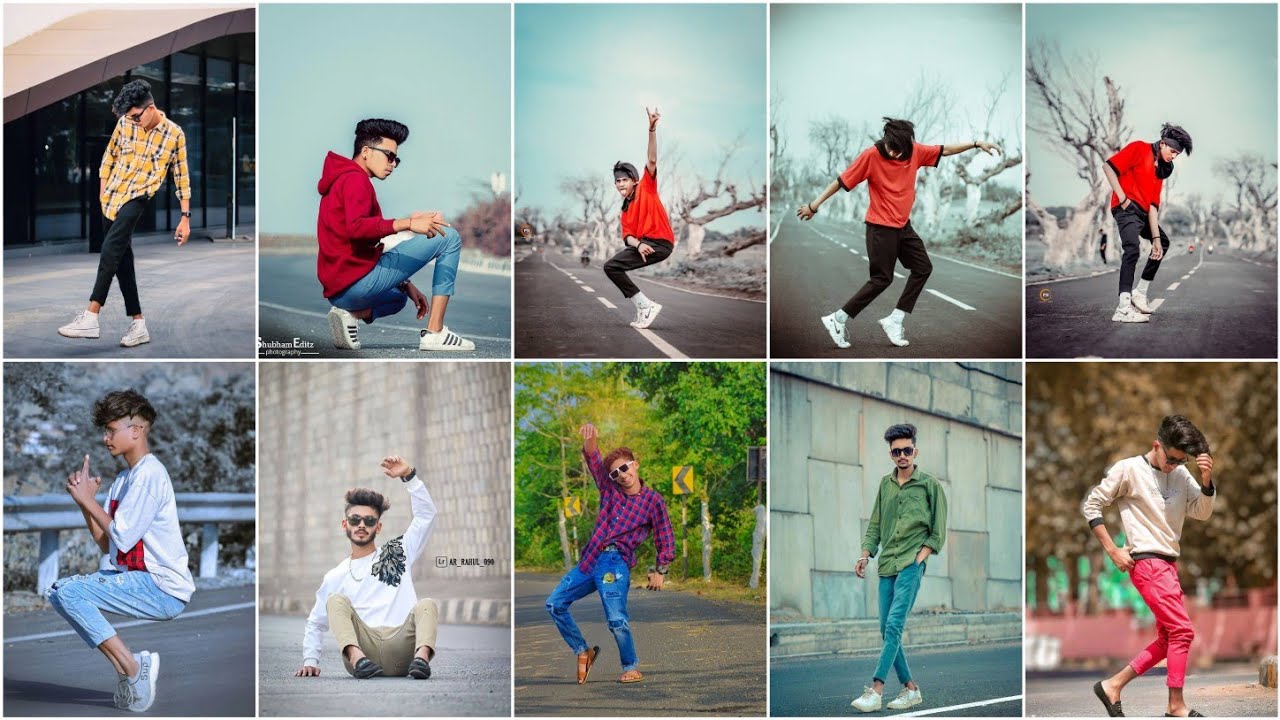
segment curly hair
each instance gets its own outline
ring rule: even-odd
[[[604,465],[606,469],[611,469],[613,462],[619,459],[625,459],[629,461],[634,461],[638,459],[630,448],[624,446],[618,447],[611,451],[604,459]]]
[[[1209,443],[1198,428],[1193,425],[1187,418],[1181,415],[1173,415],[1164,417],[1157,432],[1157,439],[1167,447],[1173,447],[1193,456],[1210,452]]]
[[[151,86],[145,80],[135,79],[125,84],[114,99],[112,105],[112,111],[118,117],[125,115],[131,108],[141,108],[154,102],[154,98],[151,92]]]
[[[1174,140],[1180,145],[1187,156],[1191,156],[1192,152],[1192,139],[1189,133],[1183,127],[1170,123],[1163,123],[1160,134],[1161,139],[1169,138]]]
[[[405,143],[409,134],[409,130],[407,126],[397,121],[385,119],[366,119],[359,122],[356,127],[353,150],[353,158],[358,155],[363,147],[375,145],[383,138],[395,141],[399,145]]]
[[[97,427],[106,427],[112,422],[123,418],[140,417],[150,426],[158,415],[147,399],[134,389],[127,390],[110,392],[94,403],[92,411],[93,421]]]

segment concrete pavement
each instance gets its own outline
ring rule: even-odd
[[[1184,697],[1188,706],[1209,717],[1277,717],[1277,693],[1275,689],[1258,686],[1257,664],[1220,664],[1210,670],[1189,670],[1184,684]],[[1092,692],[1093,684],[1116,671],[1118,667],[1096,672],[1027,673],[1027,717],[1055,716],[1106,717],[1106,710]],[[1163,716],[1167,702],[1166,674],[1163,668],[1156,668],[1127,685],[1121,699],[1127,716]]]

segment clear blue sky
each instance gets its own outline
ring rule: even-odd
[[[667,150],[678,147],[684,172],[714,176],[723,148],[742,135],[744,142],[728,172],[731,179],[762,184],[766,181],[766,21],[764,4],[747,5],[516,5],[516,171],[520,206],[541,208],[549,216],[572,205],[559,187],[563,178],[591,174],[612,192],[611,166],[621,159],[642,167],[648,138],[645,106],[660,108],[663,117],[659,126],[659,188],[669,207],[661,170]],[[763,214],[746,211],[708,225],[723,232],[764,222]]]
[[[510,6],[505,4],[471,5],[313,5],[263,4],[259,11],[259,228],[262,233],[314,234],[319,200],[316,185],[328,149],[350,157],[356,122],[364,118],[383,117],[398,120],[410,127],[409,140],[402,146],[403,164],[387,181],[374,181],[380,202],[387,216],[403,216],[414,210],[442,210],[448,218],[470,206],[473,192],[489,193],[491,173],[505,173],[510,191]]]
[[[1199,193],[1210,199],[1226,189],[1212,172],[1215,161],[1246,150],[1276,161],[1277,112],[1277,17],[1276,5],[1222,5],[1029,5],[1027,12],[1027,43],[1030,48],[1037,40],[1057,41],[1067,59],[1094,52],[1099,60],[1099,71],[1119,84],[1125,100],[1125,119],[1138,139],[1155,141],[1163,122],[1174,122],[1185,127],[1194,139],[1194,154],[1175,161],[1176,194]],[[1044,205],[1074,205],[1084,195],[1085,183],[1076,176],[1074,166],[1058,156],[1047,144],[1052,140],[1029,132],[1030,192]]]

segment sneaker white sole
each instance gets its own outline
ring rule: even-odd
[[[138,337],[130,338],[126,337],[121,339],[120,345],[124,347],[133,347],[150,342],[150,338],[149,333]]]
[[[820,320],[828,332],[832,340],[837,347],[844,349],[851,347],[850,343],[840,337],[839,328],[837,321],[829,316],[821,316]]]
[[[160,662],[158,653],[150,653],[151,665],[148,678],[149,694],[149,699],[146,705],[138,708],[128,708],[134,712],[147,712],[154,703],[156,696],[156,687]]]
[[[647,319],[641,319],[630,324],[637,329],[646,329],[651,326],[656,318],[663,308],[663,306],[653,302],[652,310],[649,314]]]
[[[348,337],[347,332],[347,327],[342,317],[342,314],[331,310],[328,314],[328,318],[331,332],[331,339],[336,349],[359,350],[360,346],[359,341],[352,342]]]
[[[1139,313],[1127,314],[1129,313],[1116,312],[1112,318],[1112,322],[1133,323],[1145,323],[1150,322],[1150,317]]]
[[[851,707],[861,712],[866,713],[877,712],[881,710],[882,708],[878,706],[865,708],[851,703]]]
[[[906,710],[916,706],[922,704],[923,700],[921,699],[901,704],[895,704],[896,701],[892,702],[886,706],[886,709],[893,710]]]
[[[883,318],[878,321],[890,342],[896,346],[901,347],[909,346],[910,343],[905,338],[899,342],[900,341],[895,340],[889,330],[889,327],[892,323]]]
[[[70,338],[97,339],[100,337],[100,329],[94,329],[90,330],[84,329],[72,329],[58,328],[59,335]]]

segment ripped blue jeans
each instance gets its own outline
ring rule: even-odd
[[[637,668],[638,662],[630,628],[627,610],[627,597],[630,585],[630,570],[617,551],[606,551],[601,554],[589,575],[580,571],[576,566],[567,573],[546,601],[546,607],[562,636],[575,655],[590,649],[568,609],[572,603],[596,591],[600,594],[607,623],[617,642],[623,673]]]
[[[186,607],[186,603],[160,590],[148,571],[101,571],[93,574],[73,576],[57,580],[45,595],[53,607],[92,649],[118,634],[104,617],[102,611],[133,618],[153,620],[168,620],[177,616]]]
[[[461,236],[454,228],[448,227],[433,238],[418,234],[382,254],[373,269],[346,289],[329,299],[332,305],[347,311],[373,310],[367,324],[379,318],[395,315],[408,304],[408,295],[400,288],[401,284],[434,260],[432,284],[428,297],[453,295],[462,244]]]

